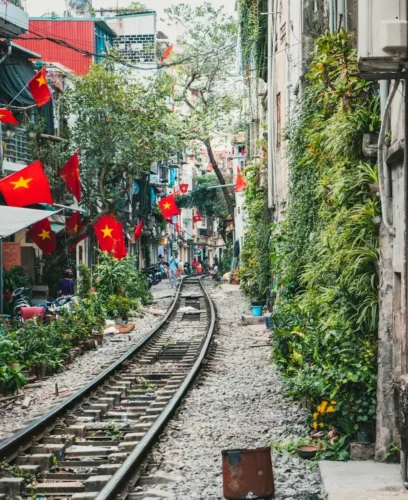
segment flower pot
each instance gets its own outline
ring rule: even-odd
[[[266,300],[259,299],[261,300],[251,300],[251,306],[265,306],[266,304]]]
[[[251,308],[252,314],[253,316],[258,317],[262,316],[263,308],[262,306],[252,306]]]

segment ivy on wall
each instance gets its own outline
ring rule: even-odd
[[[238,0],[237,4],[239,15],[240,43],[241,47],[241,62],[244,69],[250,68],[254,68],[259,78],[267,81],[267,55],[268,15],[262,15],[268,11],[268,4],[267,0]]]

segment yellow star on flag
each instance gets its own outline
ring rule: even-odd
[[[104,236],[103,236],[104,238],[108,237],[112,238],[112,234],[113,228],[109,228],[106,224],[105,229],[103,229],[101,230]]]
[[[9,181],[11,182],[9,183],[14,185],[14,190],[20,188],[30,189],[28,184],[34,179],[30,178],[31,179],[25,179],[21,176],[18,181]]]
[[[76,233],[78,232],[78,224],[75,224],[73,228],[73,232]]]
[[[43,74],[41,74],[39,78],[36,79],[36,80],[38,83],[38,87],[42,87],[42,86],[47,84],[46,79],[45,79]]]
[[[164,208],[167,210],[172,206],[171,203],[168,202],[164,204]]]
[[[43,231],[39,234],[37,235],[40,237],[44,240],[47,239],[51,239],[50,232],[51,231],[47,231],[44,229],[41,230]]]
[[[5,115],[4,114],[0,114],[0,119],[4,117]]]

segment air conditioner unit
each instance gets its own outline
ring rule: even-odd
[[[358,62],[361,75],[374,79],[390,79],[408,66],[407,52],[408,33],[407,0],[359,0],[358,5],[359,10],[358,15],[359,22],[358,29]]]

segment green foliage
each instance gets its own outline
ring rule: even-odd
[[[332,35],[326,34],[317,40],[308,78],[309,85],[304,92],[298,114],[288,128],[289,200],[286,220],[279,228],[280,236],[275,238],[272,264],[274,279],[279,285],[282,297],[274,311],[274,359],[287,374],[291,396],[307,400],[313,413],[324,401],[337,400],[329,415],[320,416],[314,425],[333,426],[343,435],[352,436],[357,430],[371,430],[374,426],[376,378],[376,336],[378,317],[378,230],[374,222],[380,211],[379,202],[370,195],[369,184],[378,182],[376,167],[362,158],[362,133],[377,131],[379,126],[379,106],[372,85],[358,78],[356,54],[345,31]],[[325,449],[325,458],[347,459],[341,443]]]
[[[168,98],[171,94],[171,81],[168,77],[151,79],[146,82],[136,81],[127,74],[106,70],[99,64],[94,64],[88,74],[77,79],[72,90],[63,96],[69,112],[78,117],[71,129],[71,139],[74,147],[81,146],[81,179],[83,191],[83,204],[89,208],[92,214],[97,213],[97,209],[113,209],[118,200],[126,199],[130,180],[147,171],[153,161],[159,161],[173,154],[177,150],[178,144],[174,136],[168,134],[173,128],[170,124],[176,120],[168,104]]]
[[[194,177],[194,186],[192,190],[185,194],[177,197],[177,205],[181,208],[197,208],[202,213],[208,216],[226,218],[229,214],[228,208],[222,195],[221,189],[208,189],[208,187],[219,185],[219,182],[216,176],[207,174],[207,175]],[[231,190],[230,196],[234,197]],[[229,182],[229,178],[225,180]]]
[[[268,23],[268,16],[264,15],[268,10],[268,0],[237,0],[237,8],[239,16],[240,43],[241,53],[241,61],[243,68],[254,67],[258,76],[266,81],[267,77]]]
[[[82,262],[81,261],[79,268],[79,278],[78,289],[77,293],[79,297],[84,299],[90,297],[91,293],[92,284],[91,275],[91,271],[89,267]]]
[[[270,246],[270,237],[271,231],[267,213],[266,200],[266,196],[263,190],[259,187],[260,183],[260,164],[254,164],[245,168],[245,174],[247,182],[247,186],[245,190],[245,207],[248,213],[248,229],[245,235],[245,239],[240,258],[241,260],[240,272],[239,272],[241,287],[246,294],[253,300],[261,300],[266,298],[271,279],[270,258],[269,254]]]
[[[31,288],[31,282],[30,278],[24,268],[20,266],[15,266],[9,270],[3,269],[3,292],[4,310],[5,314],[11,314],[12,312],[9,306],[10,302],[10,298],[14,290],[18,288],[24,287]],[[29,291],[26,293],[29,294]]]
[[[101,299],[102,300],[108,301],[110,296],[115,295],[126,297],[130,299],[138,299],[144,304],[151,300],[151,295],[145,275],[136,269],[134,259],[132,256],[119,260],[115,259],[106,252],[100,252],[99,257],[99,262],[95,267],[93,276],[94,284]]]
[[[119,317],[123,319],[127,319],[130,313],[137,310],[139,305],[136,299],[130,299],[126,297],[118,295],[111,295],[107,303],[107,310],[109,315],[114,318]]]

